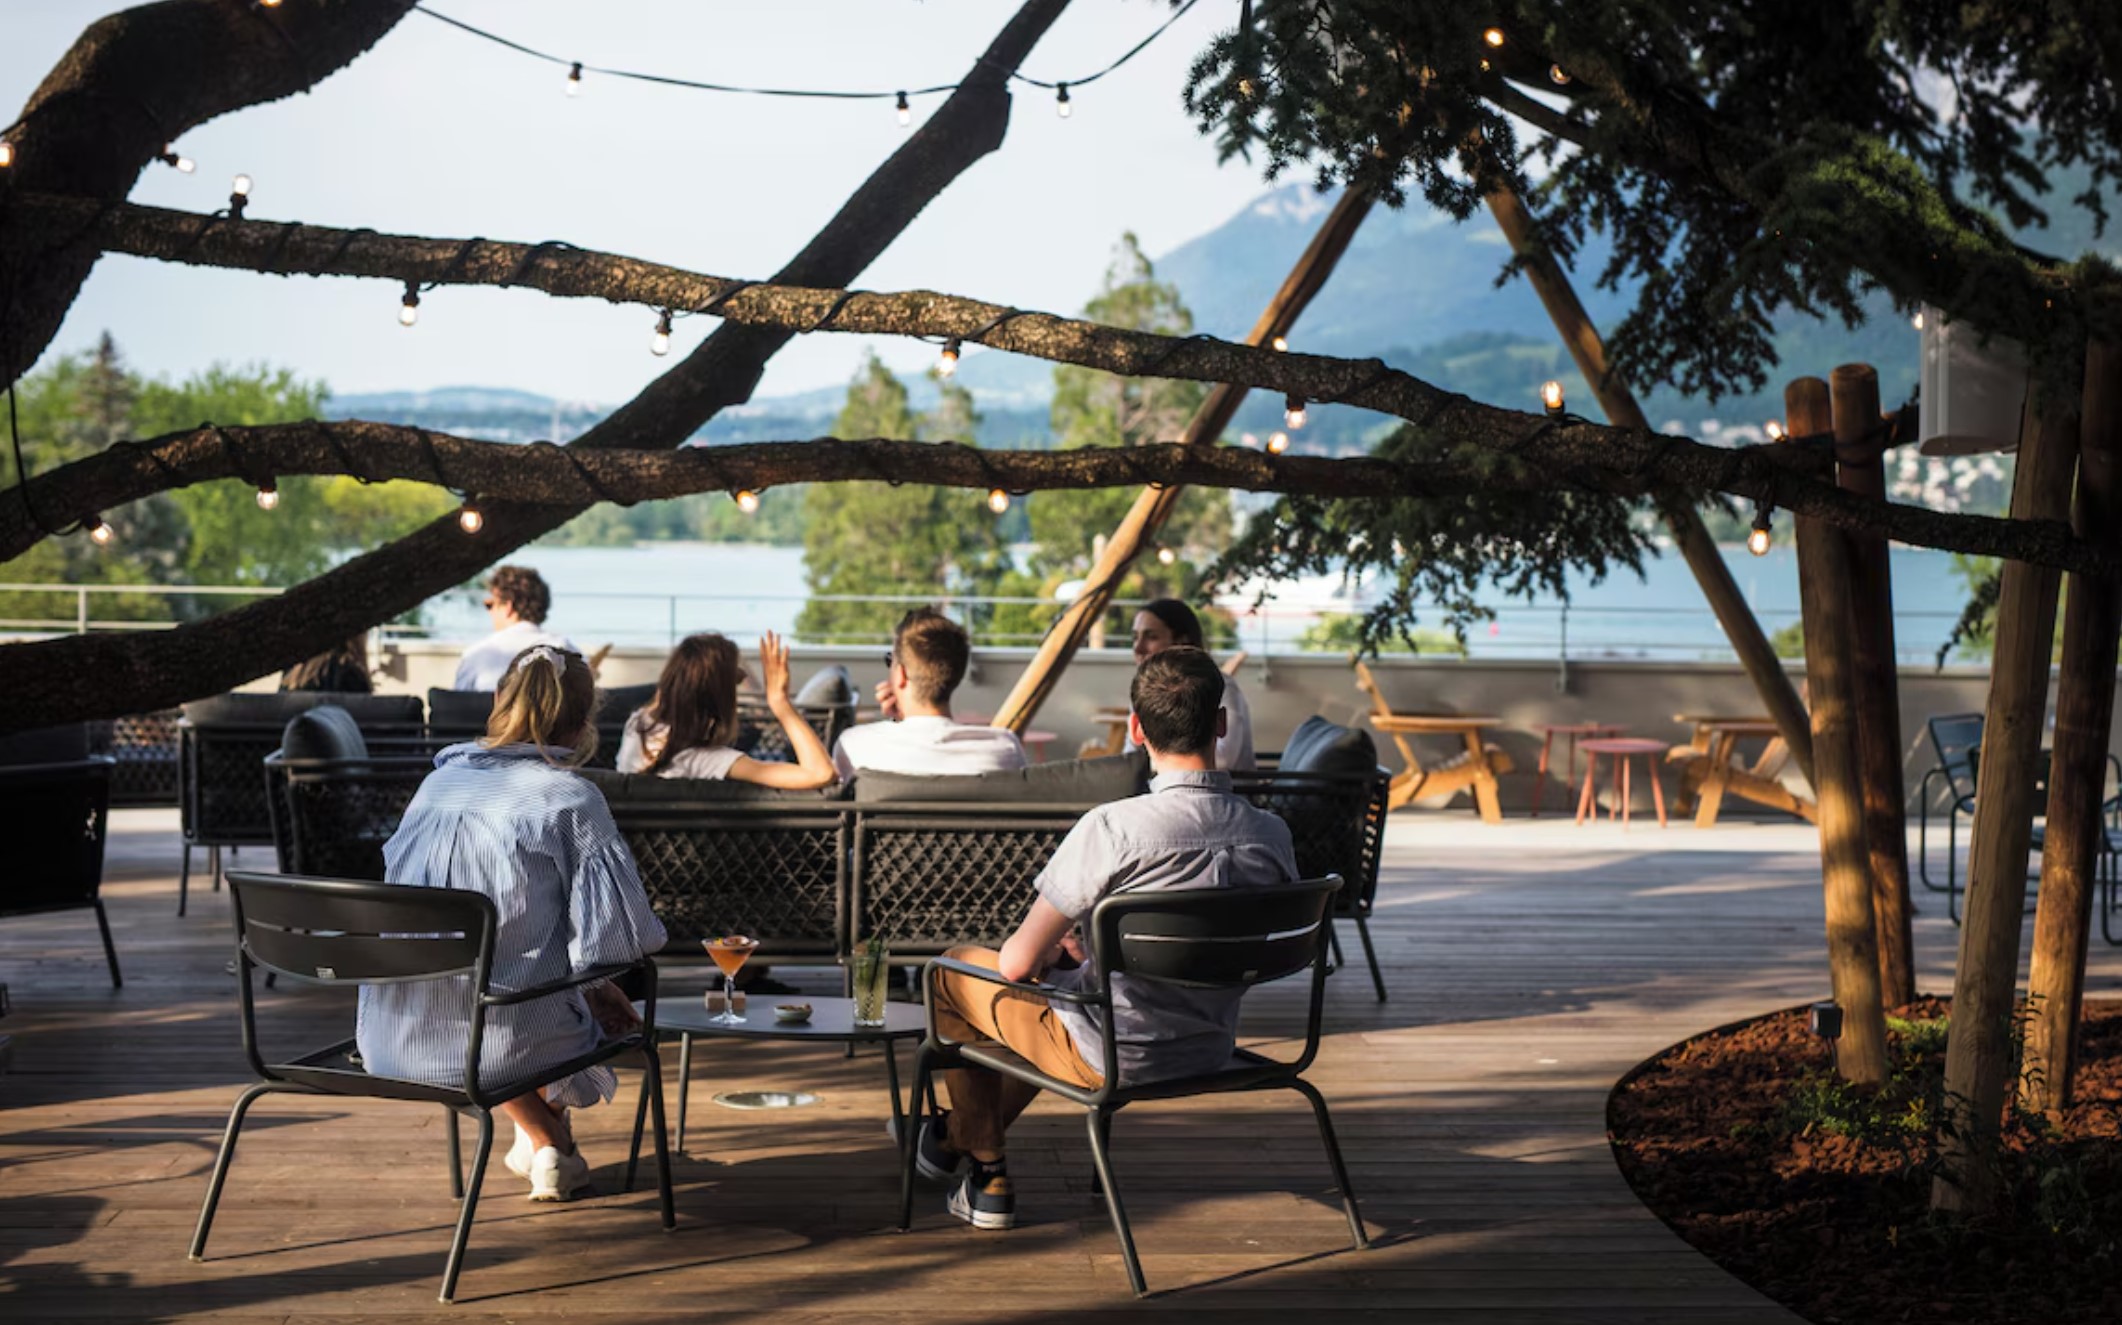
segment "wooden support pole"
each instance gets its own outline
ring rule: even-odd
[[[1021,733],[1028,727],[1095,623],[1101,622],[1131,564],[1153,541],[1175,507],[1183,488],[1145,489],[1097,557],[1085,587],[1048,632],[991,724]],[[1261,346],[1287,334],[1334,269],[1371,206],[1370,196],[1348,189],[1340,199],[1247,337],[1246,344]],[[1249,389],[1221,383],[1212,389],[1182,437],[1186,445],[1211,446],[1217,443]]]
[[[1684,502],[1660,502],[1660,511],[1726,636],[1807,781],[1814,779],[1814,756],[1805,707],[1696,509]],[[1602,339],[1559,265],[1537,240],[1528,211],[1515,192],[1505,189],[1487,194],[1488,207],[1523,264],[1528,281],[1540,297],[1578,369],[1592,389],[1610,424],[1648,430],[1648,420],[1630,390],[1609,368]]]
[[[1866,830],[1854,669],[1855,633],[1850,589],[1853,577],[1848,544],[1840,531],[1803,516],[1795,522],[1815,773],[1813,780],[1820,833],[1827,940],[1833,995],[1843,1012],[1842,1034],[1835,1043],[1837,1067],[1843,1079],[1862,1084],[1882,1084],[1887,1076],[1886,1032]],[[1797,436],[1827,432],[1832,425],[1828,384],[1817,378],[1801,378],[1787,386],[1785,397],[1789,431]]]
[[[2072,576],[2066,597],[2052,764],[2029,983],[2029,1009],[2019,1093],[2024,1108],[2054,1114],[2071,1105],[2090,922],[2098,862],[2105,847],[2104,800],[2118,648],[2122,627],[2122,581]],[[2122,547],[2122,345],[2096,341],[2088,346],[2074,523],[2081,536]]]
[[[1996,1187],[1996,1146],[2012,1058],[2012,1022],[2037,776],[2051,664],[2059,575],[2054,571],[2013,560],[2003,566],[1989,697],[1980,751],[1965,914],[1961,931],[1947,1053],[1940,1143],[1941,1171],[1932,1184],[1933,1210],[1979,1212],[1991,1205]],[[2030,395],[2015,471],[2011,518],[2057,520],[2068,518],[2072,475],[2078,450],[2077,391],[2047,406]]]
[[[1854,697],[1859,737],[1859,757],[1865,831],[1884,1005],[1899,1008],[1916,998],[1907,854],[1902,739],[1890,557],[1886,538],[1875,534],[1845,534],[1852,574],[1849,587],[1854,629]],[[1884,501],[1886,494],[1881,445],[1877,437],[1882,423],[1877,373],[1869,365],[1838,366],[1829,377],[1839,486]]]

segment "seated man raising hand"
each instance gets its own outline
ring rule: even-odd
[[[1083,962],[1086,949],[1078,926],[1102,897],[1118,890],[1264,886],[1297,878],[1291,836],[1283,821],[1232,794],[1229,776],[1214,766],[1225,677],[1201,649],[1174,646],[1142,662],[1131,685],[1131,736],[1148,751],[1154,773],[1150,794],[1097,807],[1080,820],[1037,879],[1030,913],[1000,951],[962,947],[947,955],[1021,981],[1047,980],[1070,991],[1095,989],[1099,976],[1087,963],[1068,970],[1050,969],[1064,951]],[[1119,1072],[1129,1084],[1220,1070],[1233,1054],[1241,991],[1198,990],[1115,977],[1110,1029],[1083,1008],[940,969],[933,973],[939,1033],[954,1041],[998,1041],[1049,1075],[1093,1089],[1102,1083],[1105,1035],[1116,1035]],[[943,1072],[952,1107],[923,1127],[916,1162],[925,1177],[951,1183],[949,1211],[979,1229],[1002,1229],[1014,1224],[1014,1197],[1005,1166],[1005,1131],[1036,1094],[1036,1088],[977,1067]]]

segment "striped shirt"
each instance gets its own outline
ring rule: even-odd
[[[667,934],[650,907],[630,853],[595,785],[548,762],[536,746],[461,744],[442,750],[385,849],[386,878],[395,884],[475,890],[493,899],[498,915],[490,985],[498,993],[559,980],[599,965],[630,962],[663,946]],[[461,1086],[470,1013],[468,980],[362,987],[356,1041],[369,1072],[440,1085]],[[579,990],[488,1010],[480,1067],[482,1083],[499,1084],[588,1052],[598,1043],[599,1030]],[[611,1098],[617,1082],[610,1068],[600,1065],[558,1082],[545,1093],[554,1104],[580,1107]]]

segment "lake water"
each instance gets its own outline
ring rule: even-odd
[[[587,647],[610,641],[625,646],[663,646],[694,630],[718,630],[746,643],[766,629],[789,633],[805,600],[801,548],[732,544],[658,543],[626,548],[528,547],[507,560],[537,568],[554,590],[553,626]],[[1494,597],[1497,620],[1472,627],[1469,644],[1475,658],[1551,658],[1559,656],[1566,632],[1568,656],[1697,660],[1729,657],[1723,638],[1683,560],[1672,553],[1647,563],[1644,580],[1624,571],[1597,585],[1573,582],[1568,610],[1551,601],[1531,603]],[[1892,555],[1898,645],[1905,662],[1929,661],[1961,612],[1967,593],[1950,569],[1950,554],[1897,547]],[[1321,612],[1360,612],[1365,597],[1343,593],[1337,581],[1320,579],[1286,584],[1264,608],[1254,611],[1250,593],[1219,600],[1237,615],[1245,648],[1286,651]],[[1795,553],[1784,546],[1759,559],[1734,546],[1723,553],[1748,601],[1770,632],[1791,624],[1799,618]],[[457,593],[431,601],[426,614],[431,634],[445,639],[473,639],[489,630],[476,594]]]

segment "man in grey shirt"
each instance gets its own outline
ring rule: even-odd
[[[1087,954],[1079,926],[1102,897],[1119,890],[1264,886],[1297,878],[1291,836],[1283,821],[1233,795],[1228,774],[1215,771],[1216,745],[1225,721],[1221,703],[1225,677],[1202,649],[1174,646],[1142,662],[1131,686],[1133,741],[1147,749],[1154,772],[1150,794],[1097,807],[1077,823],[1037,879],[1031,912],[999,952],[967,946],[948,954],[1022,982],[1042,979],[1068,990],[1093,989],[1099,978],[1089,964],[1048,972],[1064,952],[1083,963]],[[951,1183],[950,1212],[980,1229],[1006,1229],[1014,1224],[1014,1200],[1004,1161],[1004,1133],[1037,1092],[1028,1085],[976,1067],[943,1073],[953,1108],[926,1125],[916,1147],[918,1167],[929,1178]],[[938,1031],[951,1041],[998,1041],[1050,1075],[1093,1089],[1102,1083],[1106,1028],[1086,1009],[940,970],[935,977]],[[1112,1017],[1120,1074],[1129,1084],[1214,1071],[1230,1060],[1242,993],[1135,982],[1122,975],[1114,978]]]

